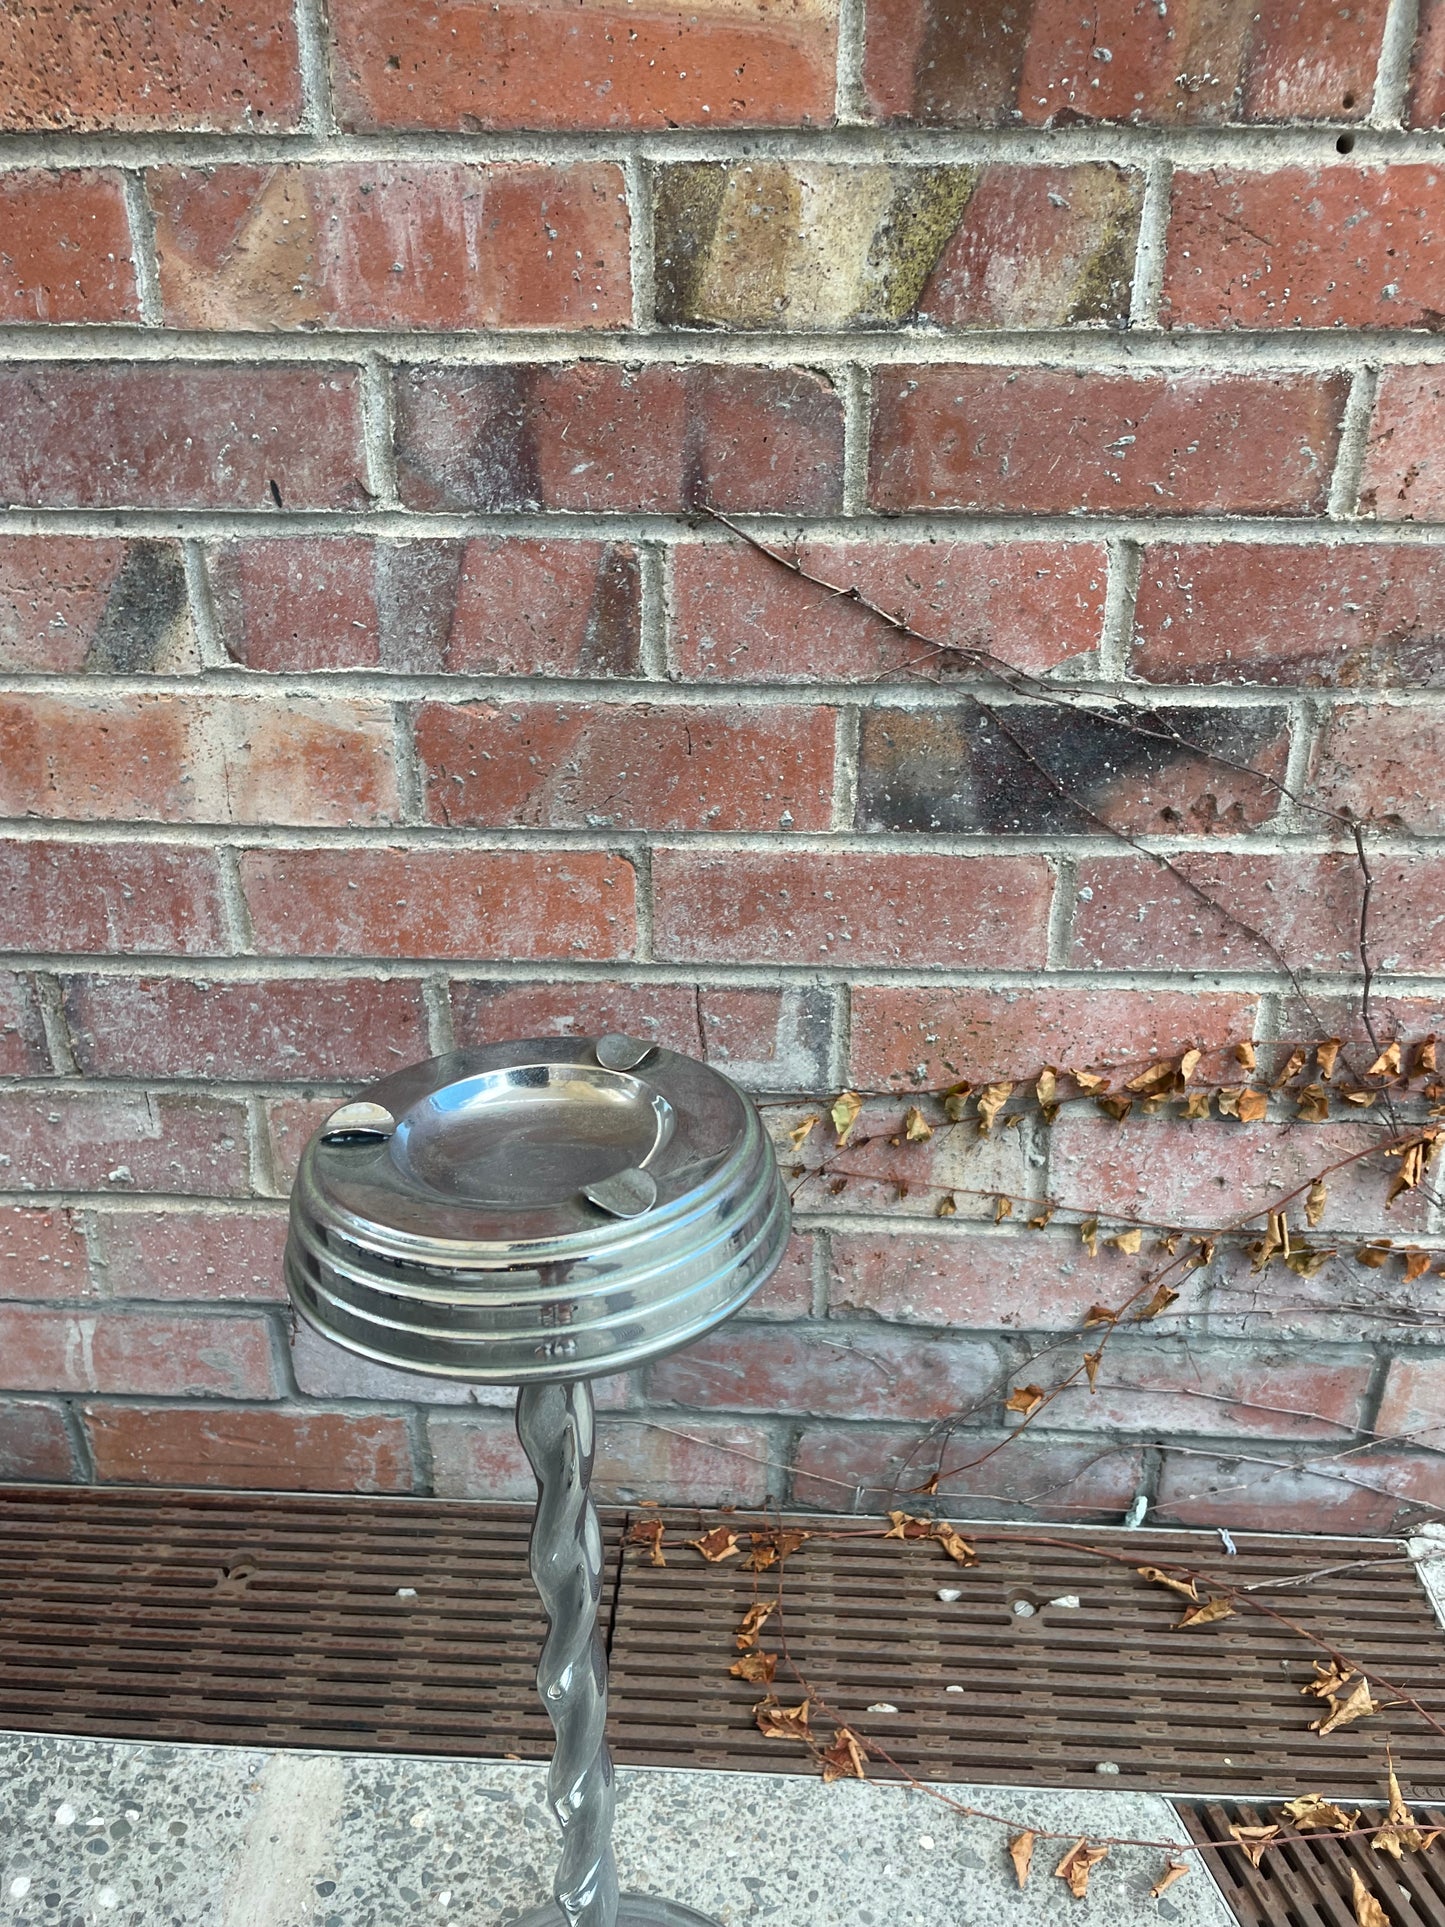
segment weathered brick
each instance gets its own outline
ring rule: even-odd
[[[1445,268],[1445,170],[1436,163],[1364,170],[1349,166],[1291,166],[1265,171],[1222,168],[1174,174],[1161,312],[1163,325],[1199,328],[1341,327],[1438,328],[1445,325],[1441,286]]]
[[[625,326],[632,320],[628,219],[623,171],[607,162],[558,167],[453,163],[338,163],[150,170],[164,319],[172,326],[229,329],[331,327],[437,329]]]
[[[1445,521],[1445,366],[1429,368],[1393,367],[1382,371],[1367,444],[1359,497],[1360,514],[1384,521]]]
[[[66,673],[192,672],[200,666],[189,607],[180,544],[172,541],[0,535],[0,670]]]
[[[274,1194],[284,1196],[288,1194],[306,1144],[311,1136],[337,1107],[336,1097],[312,1098],[288,1097],[267,1100],[264,1107],[268,1147],[268,1159],[275,1176]]]
[[[518,983],[494,980],[457,980],[450,988],[457,1046],[485,1045],[520,1036],[594,1036],[615,1032],[638,1036],[715,1064],[749,1089],[811,1089],[825,1082],[832,1009],[828,993],[820,988],[728,988],[699,984],[612,982],[590,978],[570,983]]]
[[[741,1315],[747,1318],[759,1317],[792,1320],[810,1317],[813,1303],[813,1280],[816,1239],[795,1230],[790,1236],[778,1269],[754,1297],[749,1300]]]
[[[1089,835],[1106,825],[1134,835],[1236,830],[1263,824],[1278,813],[1290,744],[1289,714],[1285,708],[1162,707],[1145,715],[1134,711],[1118,720],[1095,708],[1062,709],[1052,703],[1000,704],[962,696],[928,708],[871,708],[863,714],[859,750],[857,826],[874,830]]]
[[[1357,968],[1361,875],[1351,855],[1253,856],[1185,852],[1169,859],[1191,887],[1147,859],[1101,859],[1080,865],[1073,948],[1076,963],[1111,968],[1188,968],[1279,969],[1276,952],[1295,970],[1353,971]],[[1375,889],[1369,914],[1374,964],[1392,970],[1429,972],[1445,966],[1445,863],[1436,857],[1374,858]],[[1200,900],[1194,890],[1202,890],[1218,909]]]
[[[1445,126],[1445,0],[1422,0],[1407,109],[1407,124],[1419,128]]]
[[[819,1102],[769,1106],[763,1116],[780,1160],[790,1172],[800,1163],[819,1177],[789,1177],[799,1209],[843,1210],[853,1216],[896,1219],[904,1197],[914,1199],[908,1210],[929,1215],[944,1192],[953,1198],[958,1222],[993,1220],[1000,1194],[1021,1202],[1036,1194],[1040,1180],[1018,1131],[1004,1128],[984,1138],[972,1124],[962,1129],[945,1129],[942,1106],[927,1105],[934,1132],[932,1139],[910,1142],[902,1135],[903,1109],[896,1099],[866,1100],[842,1154]],[[799,1151],[790,1134],[811,1118],[813,1126]]]
[[[0,1480],[69,1483],[79,1475],[61,1409],[40,1401],[0,1400]]]
[[[83,1407],[83,1418],[98,1479],[103,1482],[340,1492],[410,1492],[415,1479],[406,1421],[402,1417],[277,1408],[212,1410],[197,1408],[102,1404]]]
[[[284,1302],[287,1295],[281,1268],[288,1224],[284,1209],[253,1205],[242,1209],[203,1211],[185,1208],[148,1211],[98,1211],[92,1215],[95,1269],[111,1299],[224,1302]]]
[[[1404,1356],[1391,1360],[1374,1428],[1377,1434],[1392,1443],[1403,1441],[1438,1449],[1445,1445],[1445,1358]],[[1440,1469],[1441,1492],[1445,1492],[1445,1462]]]
[[[289,824],[371,824],[395,821],[400,812],[393,758],[392,714],[387,703],[289,698],[286,702],[148,694],[76,698],[31,692],[0,698],[0,813],[70,820],[253,822]]]
[[[30,977],[0,969],[0,1076],[23,1076],[47,1073],[52,1067],[35,987]]]
[[[1051,327],[1128,319],[1143,177],[1106,163],[1072,167],[932,166],[755,160],[673,163],[657,168],[654,192],[658,317],[664,324],[793,329],[893,326],[911,318],[952,327]]]
[[[952,508],[981,511],[1287,514],[1318,513],[1326,503],[1347,389],[1343,376],[1306,374],[1230,374],[1142,375],[941,365],[881,368],[876,374],[869,489],[872,506],[887,512]]]
[[[1118,1338],[1104,1352],[1093,1391],[1082,1381],[1061,1391],[1048,1408],[1049,1423],[1063,1429],[1126,1431],[1155,1443],[1190,1434],[1219,1438],[1334,1439],[1342,1445],[1359,1425],[1372,1374],[1370,1360],[1323,1360],[1265,1343],[1228,1346],[1160,1335],[1133,1347]]]
[[[1343,706],[1329,712],[1311,766],[1309,792],[1311,799],[1329,808],[1363,818],[1398,819],[1397,827],[1416,832],[1445,829],[1445,801],[1434,778],[1445,756],[1445,711],[1382,707]]]
[[[292,1368],[297,1387],[304,1395],[329,1399],[361,1399],[429,1405],[478,1405],[511,1407],[515,1399],[510,1387],[478,1385],[398,1370],[351,1353],[316,1332],[308,1323],[299,1319],[290,1345]]]
[[[1137,1292],[1150,1261],[1104,1248],[1091,1260],[1074,1234],[993,1236],[978,1231],[895,1233],[861,1230],[831,1234],[830,1311],[839,1318],[869,1313],[894,1322],[975,1330],[1067,1331],[1080,1328],[1091,1306],[1100,1303],[1118,1306]]]
[[[1386,11],[1385,0],[1329,0],[1306,6],[1298,0],[1272,0],[1248,11],[1230,7],[1225,0],[1190,0],[1165,12],[1140,10],[1127,0],[1107,0],[1086,14],[1060,0],[869,0],[864,81],[870,107],[877,117],[947,125],[1064,124],[1080,121],[1121,121],[1181,125],[1227,121],[1274,122],[1298,119],[1360,120],[1369,112]]]
[[[657,955],[680,960],[979,966],[1029,968],[1043,965],[1053,881],[1043,859],[834,853],[730,852],[660,849],[654,857]]]
[[[842,1335],[842,1327],[818,1333],[803,1327],[738,1325],[703,1338],[652,1367],[649,1377],[650,1396],[662,1402],[754,1412],[929,1420],[946,1418],[984,1396],[1002,1363],[991,1344],[983,1341],[927,1339],[874,1326]]]
[[[7,948],[100,953],[214,954],[226,941],[215,856],[211,852],[146,844],[103,844],[0,840],[0,944]]]
[[[558,853],[370,850],[248,852],[242,859],[242,878],[258,945],[264,951],[285,955],[605,960],[629,956],[635,942],[634,871],[622,858],[594,852]]]
[[[111,323],[141,318],[120,175],[108,170],[15,171],[0,177],[0,225],[6,238],[0,253],[0,320],[19,323]]]
[[[947,1473],[939,1493],[940,1504],[956,1503],[960,1516],[969,1519],[1056,1518],[1076,1522],[1125,1512],[1143,1481],[1142,1453],[1136,1449],[1052,1438],[1032,1429],[1021,1435],[953,1430],[944,1441],[941,1459],[938,1433],[899,1428],[817,1424],[803,1427],[794,1459],[793,1503],[830,1510],[878,1510],[911,1503],[907,1495],[938,1468]]]
[[[1171,1451],[1166,1445],[1160,1472],[1157,1503],[1150,1522],[1277,1532],[1286,1520],[1292,1532],[1386,1534],[1424,1505],[1437,1511],[1443,1491],[1441,1459],[1424,1454],[1352,1453],[1347,1459],[1320,1454],[1310,1458],[1265,1460],[1254,1447],[1248,1457]]]
[[[335,38],[334,75],[343,126],[476,131],[490,129],[583,129],[793,125],[829,122],[834,112],[835,0],[792,0],[780,8],[762,0],[637,12],[611,4],[579,9],[514,1],[449,0],[443,8],[403,11],[375,0],[338,0],[330,17]]]
[[[74,1214],[66,1209],[11,1206],[0,1209],[0,1300],[75,1299],[87,1297],[93,1288],[86,1243]]]
[[[1247,1220],[1288,1195],[1295,1224],[1302,1217],[1303,1193],[1315,1176],[1348,1157],[1358,1160],[1331,1171],[1321,1226],[1323,1236],[1406,1235],[1428,1224],[1428,1202],[1416,1191],[1387,1205],[1387,1196],[1398,1165],[1370,1148],[1390,1134],[1370,1125],[1345,1122],[1311,1126],[1283,1119],[1243,1125],[1214,1118],[1192,1122],[1173,1117],[1131,1117],[1118,1124],[1102,1115],[1069,1109],[1060,1115],[1049,1134],[1049,1189],[1064,1206],[1114,1219],[1209,1230]]]
[[[841,507],[843,428],[841,398],[823,377],[806,371],[771,367],[648,364],[639,368],[594,362],[400,370],[394,383],[398,482],[404,505],[415,509],[501,511],[531,509],[678,512],[708,504],[725,509],[823,514]]]
[[[852,1078],[864,1089],[934,1087],[965,1080],[975,1084],[1036,1078],[1043,1066],[1086,1068],[1128,1064],[1141,1069],[1192,1044],[1222,1046],[1252,1037],[1258,1001],[1247,994],[1073,989],[992,991],[859,984],[852,989]],[[1204,1064],[1201,1075],[1225,1066]]]
[[[1285,1000],[1281,1041],[1258,1048],[1259,1065],[1273,1077],[1297,1045],[1310,1044],[1323,1037],[1341,1038],[1340,1067],[1360,1079],[1378,1052],[1362,1019],[1361,1000],[1357,990],[1350,995],[1311,993],[1307,1010],[1294,999]],[[1377,1037],[1383,1042],[1398,1040],[1406,1048],[1431,1036],[1445,1037],[1445,997],[1391,995],[1376,983],[1370,999],[1371,1021]]]
[[[831,583],[857,590],[940,645],[986,650],[1031,673],[1044,673],[1096,649],[1101,637],[1108,563],[1096,543],[806,543],[788,548],[803,568]],[[957,666],[922,642],[899,635],[858,603],[797,576],[751,548],[733,542],[680,545],[672,554],[672,653],[678,674],[707,681],[839,680],[872,682],[922,664],[925,674],[947,674]]]
[[[831,822],[837,712],[819,707],[665,706],[504,701],[463,705],[424,703],[415,715],[414,734],[430,821],[454,825],[580,827],[726,831],[825,830]]]
[[[289,509],[358,507],[367,500],[357,372],[320,365],[213,365],[172,362],[37,362],[0,364],[0,414],[8,429],[0,448],[0,500],[37,507],[265,509],[279,499]]]
[[[782,1477],[767,1431],[760,1425],[690,1418],[653,1424],[609,1416],[598,1427],[592,1491],[602,1503],[624,1504],[664,1497],[673,1503],[710,1506],[722,1503],[757,1505],[779,1489]],[[536,1486],[512,1424],[499,1418],[466,1419],[436,1414],[427,1420],[438,1497],[531,1502]]]
[[[195,1316],[114,1308],[80,1311],[0,1305],[0,1329],[7,1387],[19,1391],[97,1392],[205,1396],[226,1399],[269,1398],[276,1390],[268,1327],[264,1319],[237,1315]]]
[[[80,1071],[92,1075],[160,1078],[367,1081],[429,1054],[427,1019],[420,983],[408,980],[276,978],[239,982],[99,975],[61,978],[65,1016]]]
[[[298,124],[302,106],[293,15],[282,0],[198,0],[198,4],[153,6],[134,0],[107,0],[79,11],[59,0],[23,0],[0,15],[0,130],[24,132],[50,129],[140,131],[290,129]]]
[[[380,667],[401,672],[545,675],[633,675],[640,671],[640,596],[637,554],[630,544],[501,537],[397,543],[334,536],[326,539],[278,538],[220,544],[212,553],[211,571],[218,622],[229,655],[253,670],[295,671]],[[0,600],[0,662],[3,658],[4,603]]]
[[[1226,544],[1165,544],[1145,550],[1135,615],[1132,669],[1147,680],[1160,682],[1434,686],[1445,683],[1445,549],[1432,546],[1359,545],[1341,546]]]
[[[0,1140],[7,1152],[0,1162],[0,1190],[112,1189],[117,1187],[191,1194],[237,1194],[247,1190],[245,1107],[238,1103],[205,1098],[124,1091],[57,1091],[33,1094],[0,1090]]]

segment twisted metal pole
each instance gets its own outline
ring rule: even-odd
[[[518,1392],[517,1433],[538,1482],[538,1499],[530,1545],[530,1570],[550,1627],[539,1662],[536,1683],[557,1737],[549,1778],[549,1799],[564,1841],[553,1891],[566,1927],[616,1927],[620,1897],[611,1842],[614,1802],[612,1761],[606,1744],[607,1660],[597,1625],[603,1573],[602,1533],[589,1490],[594,1452],[595,1410],[591,1386],[585,1381],[528,1384]]]

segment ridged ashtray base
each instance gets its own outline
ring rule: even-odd
[[[717,1921],[681,1904],[646,1895],[622,1895],[615,1927],[721,1927]],[[550,1903],[521,1917],[515,1927],[570,1927],[560,1906]]]

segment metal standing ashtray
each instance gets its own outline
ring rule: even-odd
[[[720,1073],[685,1056],[616,1034],[598,1039],[531,1039],[435,1058],[390,1076],[335,1111],[307,1145],[293,1192],[285,1275],[297,1310],[338,1345],[396,1367],[482,1382],[518,1383],[517,1429],[539,1485],[530,1568],[550,1621],[537,1682],[557,1736],[548,1789],[564,1838],[553,1904],[528,1915],[521,1927],[695,1927],[704,1917],[668,1901],[618,1894],[612,1851],[612,1766],[605,1742],[606,1658],[596,1627],[602,1569],[601,1535],[589,1493],[595,1419],[590,1377],[623,1370],[682,1345],[735,1312],[777,1267],[789,1230],[789,1209],[771,1146],[752,1103]]]

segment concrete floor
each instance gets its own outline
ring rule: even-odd
[[[183,1746],[0,1733],[0,1922],[5,1927],[412,1927],[413,1922],[501,1927],[549,1893],[557,1834],[544,1802],[545,1769],[513,1763]],[[1078,1927],[1157,1920],[1171,1927],[1229,1927],[1232,1918],[1201,1864],[1157,1902],[1147,1896],[1165,1861],[1158,1849],[1114,1849],[1079,1902],[1052,1873],[1066,1842],[1040,1841],[1027,1891],[1017,1891],[1001,1826],[962,1818],[923,1794],[898,1786],[690,1770],[630,1769],[620,1771],[616,1844],[625,1885],[687,1901],[731,1927],[764,1922],[787,1927],[1038,1927],[1068,1921]],[[1181,1824],[1165,1799],[1137,1793],[950,1786],[951,1798],[1066,1833],[1183,1840]]]

